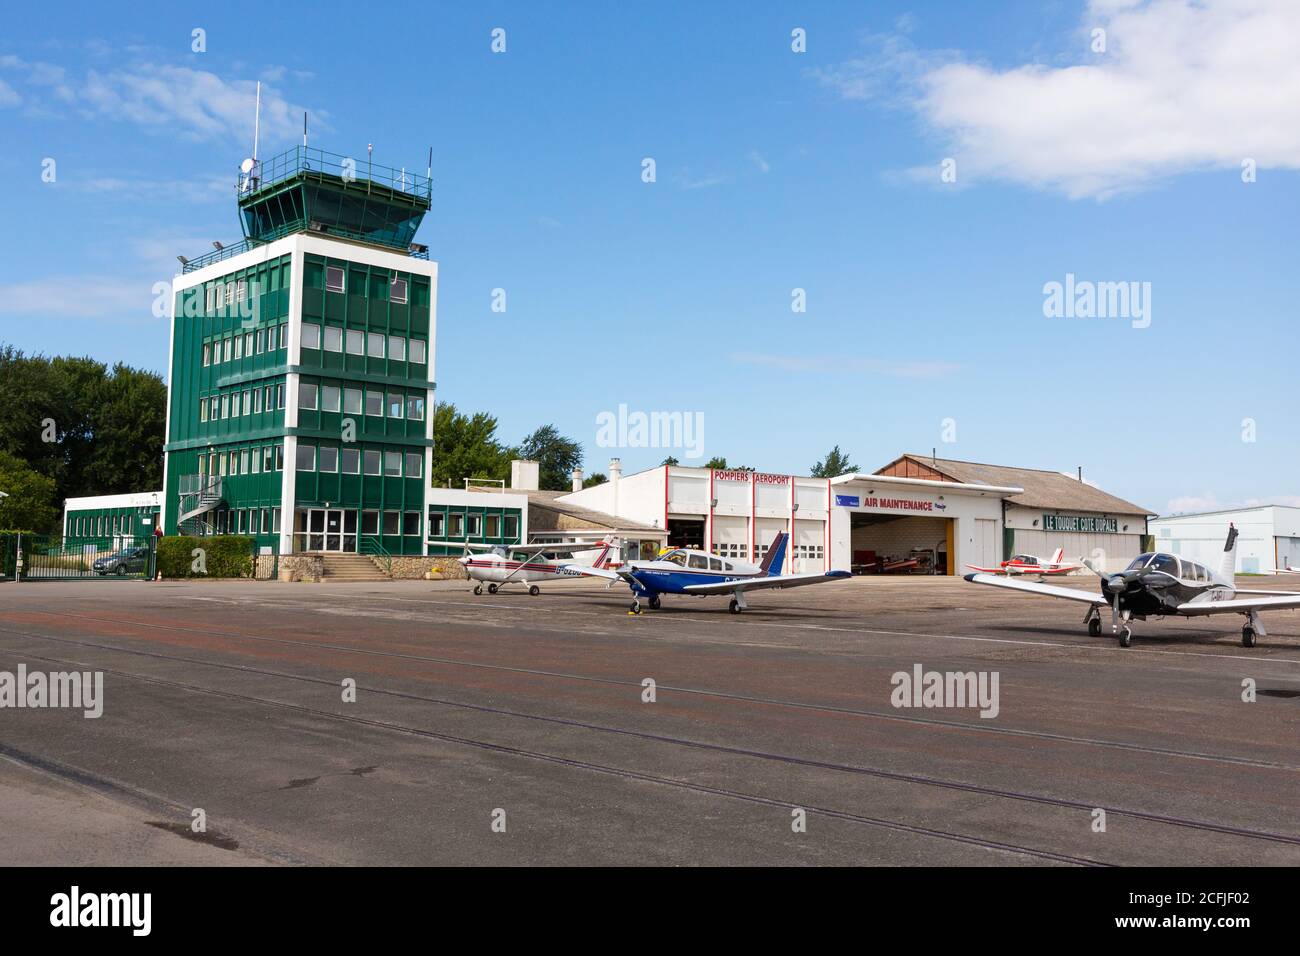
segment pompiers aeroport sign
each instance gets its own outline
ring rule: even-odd
[[[1105,517],[1043,514],[1043,529],[1049,531],[1075,532],[1082,533],[1118,533],[1118,519]]]

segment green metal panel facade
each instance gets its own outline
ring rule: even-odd
[[[300,508],[344,508],[361,512],[360,535],[378,538],[383,549],[393,554],[422,554],[426,487],[425,450],[432,443],[426,436],[432,384],[428,379],[431,280],[425,276],[309,254],[304,257],[302,301],[303,344],[300,350],[298,426],[288,431],[297,437],[295,500]],[[407,302],[393,301],[394,279],[404,284]],[[330,269],[334,279],[343,278],[343,290],[326,287]]]
[[[291,261],[288,255],[231,272],[176,294],[167,455],[167,518],[164,533],[246,533],[251,523],[260,529],[253,535],[260,546],[274,546],[281,502],[279,471],[282,467]],[[222,477],[223,504],[197,521],[177,527],[182,477],[201,474]],[[266,509],[266,532],[260,531]]]
[[[520,530],[522,526],[522,509],[503,507],[444,505],[434,504],[429,507],[429,555],[462,555],[465,543],[493,545],[511,545],[520,543]]]
[[[146,537],[152,534],[160,508],[156,505],[142,507],[117,507],[78,509],[66,511],[63,532],[64,540],[81,544],[94,544],[107,548],[115,537]]]

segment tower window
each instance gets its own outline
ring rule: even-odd
[[[340,267],[326,266],[326,287],[327,291],[340,293],[344,292],[345,286],[345,281],[344,270]]]
[[[407,303],[408,299],[407,286],[407,280],[399,278],[394,278],[390,284],[390,301],[397,303]]]

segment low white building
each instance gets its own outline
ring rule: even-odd
[[[1140,551],[1147,532],[1147,511],[1059,472],[1038,471],[905,455],[873,474],[848,474],[829,479],[785,474],[663,465],[623,477],[618,458],[610,462],[608,482],[556,498],[665,531],[668,545],[694,548],[759,563],[778,532],[791,533],[784,573],[812,573],[834,568],[866,573],[896,570],[945,574],[963,573],[967,565],[994,566],[1020,549],[1046,555],[1063,546],[1072,557],[1091,556],[1120,567]]]
[[[748,471],[662,466],[624,477],[618,460],[613,460],[608,482],[564,496],[559,500],[626,517],[667,532],[668,545],[699,548],[722,556],[760,562],[777,534],[785,530],[792,536],[783,573],[811,573],[832,568],[846,569],[868,554],[905,560],[923,555],[928,567],[950,574],[964,562],[979,563],[999,560],[1002,499],[1022,489],[882,476],[850,474],[831,479]]]
[[[1217,569],[1229,524],[1235,525],[1239,533],[1237,544],[1237,573],[1269,573],[1279,568],[1300,567],[1300,507],[1277,505],[1263,505],[1255,507],[1159,517],[1151,521],[1157,549],[1182,556]]]

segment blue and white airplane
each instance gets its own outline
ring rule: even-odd
[[[632,614],[641,614],[643,598],[651,609],[660,609],[662,594],[674,594],[700,597],[721,594],[730,594],[729,611],[735,615],[746,609],[745,594],[748,590],[786,588],[824,583],[851,577],[849,571],[833,570],[822,573],[781,575],[772,570],[782,566],[789,536],[787,532],[779,532],[759,565],[720,557],[701,551],[680,548],[671,550],[650,561],[630,561],[615,569],[568,565],[566,569],[584,575],[608,579],[612,584],[621,580],[628,584],[634,596],[630,609]]]

